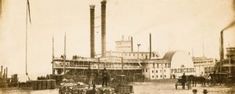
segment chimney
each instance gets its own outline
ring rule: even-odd
[[[95,38],[94,40],[95,36],[95,33],[94,28],[95,30],[94,26],[95,22],[94,24],[95,19],[94,21],[95,11],[95,5],[90,5],[90,57],[93,58],[95,57]]]
[[[131,52],[133,52],[133,37],[131,37]]]
[[[149,59],[151,59],[152,53],[152,45],[151,40],[152,42],[151,37],[151,32],[149,35],[149,47],[150,45],[149,52]]]
[[[106,49],[106,0],[102,0],[101,3],[101,40],[102,46],[101,44],[102,53],[102,57],[103,57],[107,56],[105,55]]]

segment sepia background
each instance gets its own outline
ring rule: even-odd
[[[219,32],[225,27],[233,21],[234,15],[232,5],[232,0],[108,0],[107,5],[107,50],[115,50],[114,41],[121,39],[124,34],[125,38],[132,35],[134,39],[134,44],[140,43],[140,51],[148,51],[148,34],[152,32],[152,46],[153,50],[159,52],[162,57],[165,52],[172,50],[183,50],[194,56],[203,56],[203,54],[208,57],[219,58]],[[95,21],[96,27],[95,29],[96,33],[96,54],[99,54],[101,46],[100,43],[100,5],[98,0],[30,0],[31,8],[31,13],[32,23],[29,27],[28,39],[28,65],[29,75],[51,73],[52,43],[52,38],[54,35],[55,41],[55,55],[60,56],[63,52],[63,40],[65,32],[67,33],[67,57],[70,58],[74,55],[85,56],[89,56],[89,4],[96,4],[96,17]],[[26,23],[25,14],[26,2],[22,2],[22,0],[3,0],[2,5],[2,11],[0,21],[0,64],[9,67],[9,73],[11,74],[15,73],[24,74],[25,58],[25,29]],[[226,31],[225,35],[226,37],[225,41],[235,37],[231,37],[232,33]],[[230,41],[224,46],[232,45]],[[137,50],[137,46],[134,45],[134,50]],[[235,29],[230,29],[227,31],[234,30]]]

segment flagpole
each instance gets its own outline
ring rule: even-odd
[[[26,4],[26,19],[25,17],[26,23],[26,31],[25,35],[26,33],[25,38],[25,68],[26,76],[28,76],[27,67],[27,63],[28,55],[27,57],[28,43],[28,8],[27,10],[28,6],[28,3],[27,3]],[[28,2],[29,1],[27,0],[27,2]]]

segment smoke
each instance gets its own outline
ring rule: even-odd
[[[235,19],[233,19],[233,21],[223,29],[221,30],[223,31],[235,25]],[[235,0],[232,0],[232,7],[234,14],[235,12]]]
[[[232,5],[233,10],[235,13],[235,0],[233,0]]]
[[[223,29],[221,30],[223,31],[235,25],[235,20],[232,21],[232,22]]]

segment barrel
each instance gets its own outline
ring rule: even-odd
[[[33,90],[37,90],[38,89],[37,82],[38,81],[31,81],[31,86]]]
[[[38,80],[37,79],[37,84],[38,88],[37,86],[38,90],[40,90],[42,89],[42,81]]]
[[[56,87],[56,80],[51,80],[51,89],[55,89]]]
[[[45,80],[41,80],[42,84],[42,89],[47,89],[47,81]]]
[[[47,85],[47,89],[51,89],[51,82],[53,81],[49,80],[46,80],[47,84],[46,87]]]

